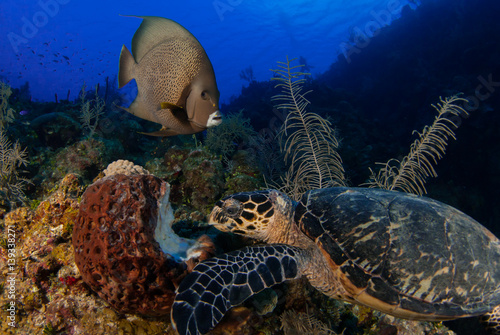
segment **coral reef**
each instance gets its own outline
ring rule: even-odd
[[[223,193],[224,189],[224,170],[221,162],[212,154],[207,153],[207,151],[198,149],[193,150],[189,149],[185,149],[175,146],[168,150],[165,156],[163,164],[166,170],[161,169],[164,177],[168,180],[172,187],[172,191],[171,202],[177,205],[186,205],[199,211],[207,215],[210,211],[212,206],[220,197]]]
[[[16,303],[18,307],[16,318],[17,326],[16,333],[20,333],[91,334],[175,334],[171,327],[168,318],[144,318],[138,315],[129,315],[117,312],[89,289],[75,263],[72,245],[72,233],[78,236],[78,229],[74,225],[80,206],[86,206],[90,210],[89,204],[84,201],[79,205],[78,201],[82,194],[83,188],[78,177],[70,173],[62,181],[58,182],[52,193],[32,210],[26,207],[20,208],[7,214],[1,227],[14,226],[16,231],[18,255],[16,269]],[[249,300],[247,304],[233,311],[226,320],[213,330],[212,334],[279,334],[279,315],[289,309],[302,313],[310,313],[323,323],[331,325],[331,329],[339,333],[348,328],[343,334],[354,334],[362,332],[366,327],[381,330],[395,326],[399,329],[430,329],[429,334],[447,334],[444,328],[438,329],[430,324],[424,328],[416,328],[418,323],[403,320],[381,319],[377,323],[371,322],[367,323],[368,318],[362,313],[357,317],[351,312],[352,306],[338,303],[311,289],[307,281],[299,280],[275,288],[278,298],[275,312],[262,316],[258,314],[263,312],[261,300],[254,301]],[[8,272],[7,263],[7,250],[4,244],[0,250],[0,280],[5,281]],[[0,332],[7,334],[15,334],[4,322],[0,327]],[[204,215],[194,217],[195,213],[183,208],[186,216],[198,220]],[[128,234],[127,241],[137,241],[138,235]],[[6,295],[1,295],[0,304],[10,303]],[[131,184],[147,190],[140,182]],[[190,152],[188,149],[183,156],[187,158]],[[7,312],[3,309],[1,316],[5,317]],[[206,250],[207,245],[201,244],[202,250]],[[156,178],[152,176],[141,176],[141,178]],[[217,245],[223,245],[221,237]],[[142,274],[136,271],[138,278]],[[101,230],[95,228],[96,234]],[[238,163],[244,161],[243,157]]]
[[[190,199],[190,205],[199,211],[208,213],[213,205],[220,197],[224,189],[224,172],[221,161],[201,150],[195,150],[190,152],[183,164],[182,172],[185,180],[182,184],[183,194]]]
[[[81,192],[77,178],[73,175],[69,175],[60,182],[57,189],[33,211],[25,207],[19,208],[7,214],[3,223],[7,227],[12,227],[15,232],[16,262],[13,267],[6,268],[6,250],[2,248],[0,254],[1,278],[3,283],[8,275],[15,274],[15,299],[17,311],[16,322],[18,331],[28,333],[30,328],[34,333],[40,333],[45,324],[52,322],[57,330],[65,315],[61,308],[55,307],[55,301],[60,299],[62,293],[68,286],[62,283],[58,278],[78,277],[78,271],[74,264],[72,249],[68,241],[71,237],[72,226],[77,213],[78,203],[76,198]],[[2,333],[11,333],[6,323],[2,323]],[[7,295],[2,295],[2,303],[6,303]]]
[[[5,307],[15,301],[15,329],[3,321],[0,325],[0,334],[69,334],[82,335],[91,334],[95,335],[118,334],[159,334],[175,335],[168,319],[148,319],[135,315],[125,315],[118,313],[105,302],[96,296],[83,281],[75,262],[72,241],[72,234],[79,207],[79,200],[84,188],[75,174],[69,174],[59,181],[53,191],[33,209],[22,207],[7,213],[4,219],[0,221],[0,231],[2,235],[0,242],[0,282],[4,283],[15,274],[15,299],[9,298],[5,286],[1,286],[0,304]],[[16,264],[8,263],[7,241],[2,237],[7,236],[7,227],[15,231]],[[3,308],[0,317],[6,321],[10,312]],[[203,250],[192,250],[194,252],[206,250],[207,246],[206,242],[200,244]]]
[[[265,185],[262,175],[255,162],[255,157],[250,150],[239,150],[232,156],[231,167],[226,175],[226,178],[224,195],[227,195],[235,193],[256,190],[264,187]]]
[[[60,112],[51,112],[42,115],[36,118],[31,122],[31,126],[35,133],[39,142],[44,145],[55,149],[73,144],[78,138],[81,131],[81,125],[71,117],[68,113]]]
[[[209,151],[217,156],[221,156],[224,161],[228,161],[236,151],[240,145],[251,143],[252,138],[256,136],[256,132],[253,129],[248,118],[243,117],[243,109],[238,112],[227,115],[224,120],[219,126],[211,128],[207,131],[207,136],[205,140],[205,146]]]
[[[124,150],[119,143],[115,141],[89,138],[78,142],[61,150],[56,154],[51,162],[52,168],[47,169],[52,172],[47,180],[43,181],[46,183],[52,180],[57,180],[69,173],[74,173],[79,175],[87,182],[92,180],[98,173],[104,169],[109,162]]]
[[[170,313],[170,307],[175,296],[175,288],[193,265],[175,259],[173,255],[183,253],[182,257],[192,263],[196,263],[213,255],[214,248],[207,236],[200,238],[202,245],[198,245],[196,250],[187,251],[196,242],[176,237],[170,227],[174,218],[169,202],[169,185],[154,176],[137,174],[128,176],[119,174],[106,177],[89,186],[83,195],[73,233],[73,245],[75,249],[75,260],[84,281],[98,294],[119,312],[153,316],[166,315]],[[190,252],[194,252],[197,256],[192,260]]]

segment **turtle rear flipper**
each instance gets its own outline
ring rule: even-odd
[[[171,313],[172,323],[180,335],[191,335],[204,334],[215,327],[229,309],[242,303],[251,296],[267,288],[291,279],[299,278],[302,274],[300,261],[301,257],[296,257],[304,250],[287,245],[276,244],[272,245],[247,247],[203,262],[197,265],[193,270],[181,283],[178,289]]]

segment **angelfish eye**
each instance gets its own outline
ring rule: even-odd
[[[208,96],[207,92],[203,91],[201,94],[201,96],[203,99],[207,99],[208,97]]]

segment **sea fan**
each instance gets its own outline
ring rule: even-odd
[[[344,171],[341,159],[337,151],[339,144],[329,121],[314,113],[305,111],[310,102],[304,97],[308,92],[302,93],[302,85],[305,81],[306,73],[295,71],[298,67],[302,69],[302,65],[294,66],[289,65],[295,59],[289,60],[287,56],[287,62],[278,62],[278,69],[272,71],[277,75],[272,79],[280,82],[275,86],[282,89],[282,93],[273,97],[273,99],[282,101],[278,108],[285,110],[287,116],[278,137],[282,145],[281,150],[285,152],[285,160],[290,162],[288,171],[282,181],[285,185],[279,188],[296,200],[305,192],[312,189],[344,185]]]
[[[425,194],[426,190],[424,185],[428,177],[438,177],[433,165],[444,156],[449,137],[456,139],[454,131],[459,124],[461,114],[469,115],[464,109],[455,103],[461,101],[466,102],[467,100],[456,95],[443,100],[440,96],[440,102],[436,105],[431,105],[439,112],[431,126],[425,126],[422,133],[414,132],[418,134],[418,138],[412,143],[409,154],[400,161],[392,159],[385,163],[376,163],[384,166],[375,174],[370,168],[371,174],[370,181],[366,184],[370,187],[376,187],[389,190],[399,190],[420,195]]]

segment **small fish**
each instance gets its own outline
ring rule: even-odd
[[[23,116],[30,114],[29,113],[29,111],[23,110],[22,110],[18,113]]]
[[[219,93],[212,65],[204,49],[195,37],[183,27],[174,21],[160,17],[144,16],[141,24],[132,39],[132,54],[124,44],[120,56],[118,80],[120,88],[132,80],[136,80],[138,91],[136,98],[128,108],[120,107],[136,116],[162,125],[162,129],[147,135],[160,136],[173,136],[181,134],[194,134],[221,123],[222,117],[219,108]]]

